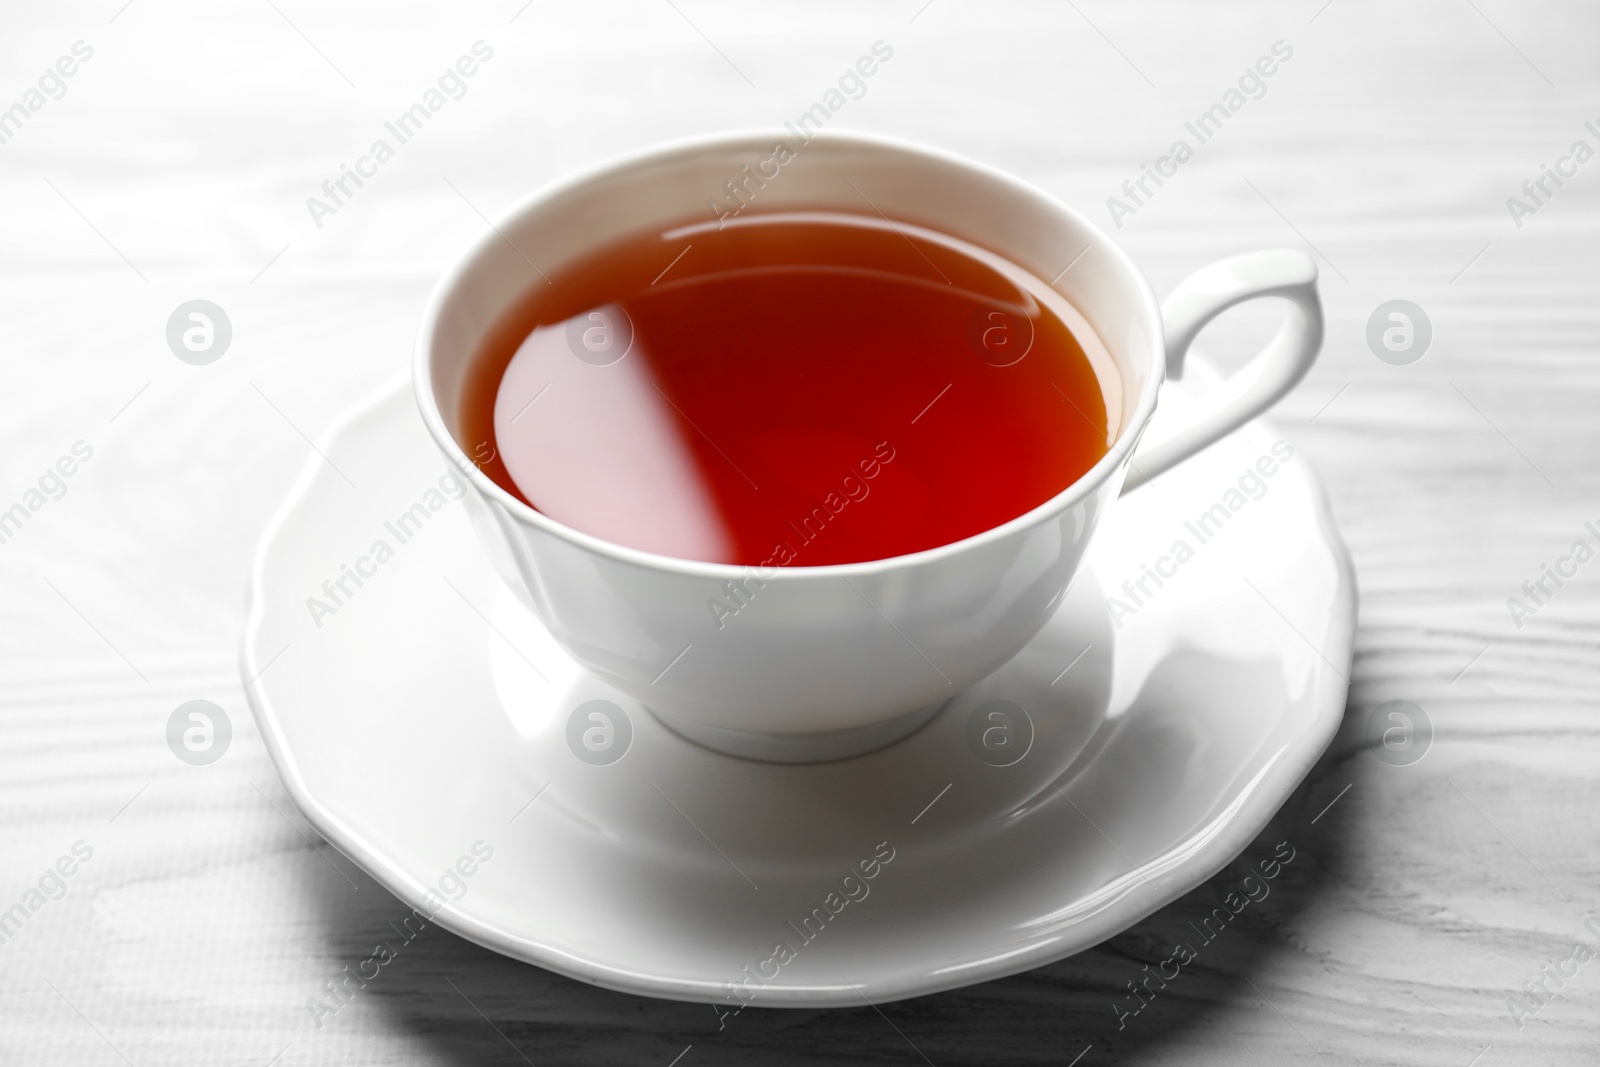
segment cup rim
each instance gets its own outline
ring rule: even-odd
[[[1090,496],[1124,466],[1153,415],[1166,372],[1161,308],[1147,279],[1124,249],[1080,212],[1036,186],[998,168],[939,148],[879,134],[845,130],[819,131],[809,139],[884,148],[940,165],[971,171],[1025,195],[1044,208],[1064,214],[1089,233],[1101,252],[1111,255],[1133,283],[1135,300],[1149,324],[1155,343],[1146,380],[1121,438],[1088,470],[1059,493],[1019,516],[970,536],[916,552],[851,563],[771,568],[694,560],[629,547],[580,530],[544,514],[505,490],[473,463],[446,426],[432,387],[433,339],[445,305],[457,291],[470,267],[502,240],[501,231],[548,202],[606,176],[675,156],[783,139],[789,132],[778,128],[753,127],[679,138],[610,157],[529,192],[501,215],[453,261],[431,289],[417,333],[411,372],[414,397],[430,435],[475,487],[506,508],[512,517],[593,553],[639,567],[696,578],[737,579],[759,569],[761,580],[791,582],[816,578],[868,576],[942,561],[971,551],[1046,521]]]

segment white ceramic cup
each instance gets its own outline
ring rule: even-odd
[[[693,741],[737,756],[787,762],[842,758],[882,746],[916,729],[949,700],[1005,663],[1034,637],[1058,605],[1104,512],[1120,494],[1170,468],[1267,409],[1304,375],[1321,347],[1323,323],[1313,260],[1296,249],[1238,255],[1202,268],[1160,305],[1143,275],[1123,251],[1083,216],[1015,177],[943,152],[864,134],[820,133],[802,144],[784,131],[720,135],[665,146],[598,167],[538,191],[501,218],[437,283],[428,303],[415,350],[414,388],[425,423],[445,454],[469,474],[471,514],[500,575],[578,662]],[[806,209],[881,216],[942,232],[992,251],[1050,283],[1085,317],[1109,353],[1115,381],[1102,381],[1107,397],[1121,397],[1111,451],[1080,479],[1034,510],[968,539],[908,555],[853,564],[762,569],[671,558],[604,541],[541,514],[495,484],[470,459],[458,426],[464,368],[493,322],[547,274],[619,236],[713,218],[729,209],[728,182],[738,183],[748,213]],[[1213,401],[1196,420],[1161,442],[1139,446],[1165,378],[1181,376],[1186,351],[1203,326],[1226,308],[1258,296],[1283,298],[1285,323],[1260,354],[1211,392]],[[729,581],[751,594],[734,623],[720,627],[707,602],[729,597]]]

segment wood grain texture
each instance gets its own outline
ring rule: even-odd
[[[1579,3],[1488,0],[976,5],[957,0],[751,8],[721,1],[354,6],[104,0],[0,14],[0,107],[8,107],[78,39],[95,53],[0,149],[0,319],[5,328],[0,510],[81,439],[95,455],[0,551],[0,910],[80,840],[94,855],[0,950],[0,1062],[24,1064],[224,1064],[734,1063],[1139,1064],[1592,1064],[1600,1044],[1600,963],[1588,964],[1519,1028],[1506,1000],[1569,951],[1600,907],[1599,563],[1592,563],[1519,627],[1504,603],[1599,519],[1600,161],[1590,161],[1519,228],[1504,203],[1600,121],[1599,10]],[[690,133],[780,122],[804,111],[878,38],[895,55],[834,123],[937,144],[1018,173],[1112,227],[1104,204],[1280,39],[1294,58],[1116,233],[1162,293],[1213,257],[1279,243],[1312,247],[1321,258],[1329,329],[1324,358],[1276,418],[1322,475],[1356,562],[1362,597],[1351,703],[1338,741],[1241,864],[1288,840],[1298,856],[1274,887],[1122,1028],[1114,1004],[1239,881],[1240,865],[1095,950],[1022,976],[876,1009],[745,1013],[720,1033],[710,1010],[582,987],[430,929],[335,1019],[318,1029],[305,1004],[405,909],[308,830],[279,785],[250,719],[234,665],[246,570],[258,533],[330,420],[403,366],[430,281],[491,216],[540,183],[619,151]],[[314,226],[304,203],[479,38],[495,57],[345,208]],[[237,730],[229,753],[209,768],[179,764],[162,739],[171,709],[192,697],[218,701]],[[208,368],[179,364],[164,345],[166,316],[194,296],[226,307],[236,334],[227,356]],[[1367,316],[1393,297],[1425,307],[1436,337],[1420,363],[1389,367],[1366,349]],[[1373,756],[1368,715],[1391,698],[1425,707],[1437,736],[1421,763],[1393,768]],[[1261,340],[1270,317],[1244,308],[1204,338],[1226,360]]]

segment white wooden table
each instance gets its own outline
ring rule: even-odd
[[[1179,4],[824,3],[757,11],[717,0],[558,5],[543,0],[373,8],[289,0],[97,0],[0,14],[0,108],[23,104],[0,146],[0,321],[4,330],[0,511],[24,505],[0,551],[0,910],[24,907],[0,949],[0,1062],[23,1064],[659,1063],[709,1063],[1590,1064],[1600,1046],[1600,962],[1587,963],[1519,1027],[1507,998],[1600,931],[1600,867],[1597,564],[1591,561],[1518,625],[1506,603],[1599,523],[1600,161],[1589,161],[1518,221],[1505,204],[1580,139],[1600,150],[1599,8],[1480,0]],[[401,908],[352,864],[311,837],[280,786],[251,722],[234,666],[246,570],[257,536],[330,419],[404,365],[425,292],[444,264],[498,212],[535,185],[608,155],[676,136],[794,119],[879,39],[895,54],[833,122],[938,144],[1014,171],[1113,226],[1105,204],[1282,40],[1293,57],[1115,231],[1162,292],[1213,257],[1269,245],[1311,246],[1323,263],[1330,332],[1323,360],[1277,418],[1324,478],[1359,571],[1362,601],[1351,702],[1341,738],[1245,859],[1289,840],[1299,857],[1271,893],[1121,1031],[1112,1004],[1237,881],[1230,871],[1094,951],[1013,979],[873,1010],[755,1013],[720,1035],[710,1009],[601,992],[501,958],[435,929],[321,1029],[305,1006],[340,969],[365,957]],[[480,39],[494,52],[425,127],[318,226],[305,206]],[[175,759],[163,735],[172,710],[190,698],[216,701],[236,731],[224,758],[197,768]],[[195,297],[217,302],[233,323],[230,349],[208,367],[180,363],[164,338],[171,311]],[[1368,315],[1397,297],[1424,308],[1435,336],[1419,363],[1389,366],[1367,348]],[[1420,763],[1391,767],[1375,757],[1367,718],[1393,698],[1424,707],[1437,735]],[[1205,338],[1225,358],[1260,341],[1268,317],[1247,310]],[[93,52],[66,77],[43,76],[81,40]],[[93,454],[59,482],[43,476],[77,445]]]

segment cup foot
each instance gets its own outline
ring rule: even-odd
[[[830,762],[867,754],[904,739],[930,721],[949,701],[942,702],[890,720],[860,727],[817,733],[785,734],[749,732],[689,722],[669,716],[653,708],[648,709],[658,721],[683,738],[718,753],[756,761],[789,764]]]

